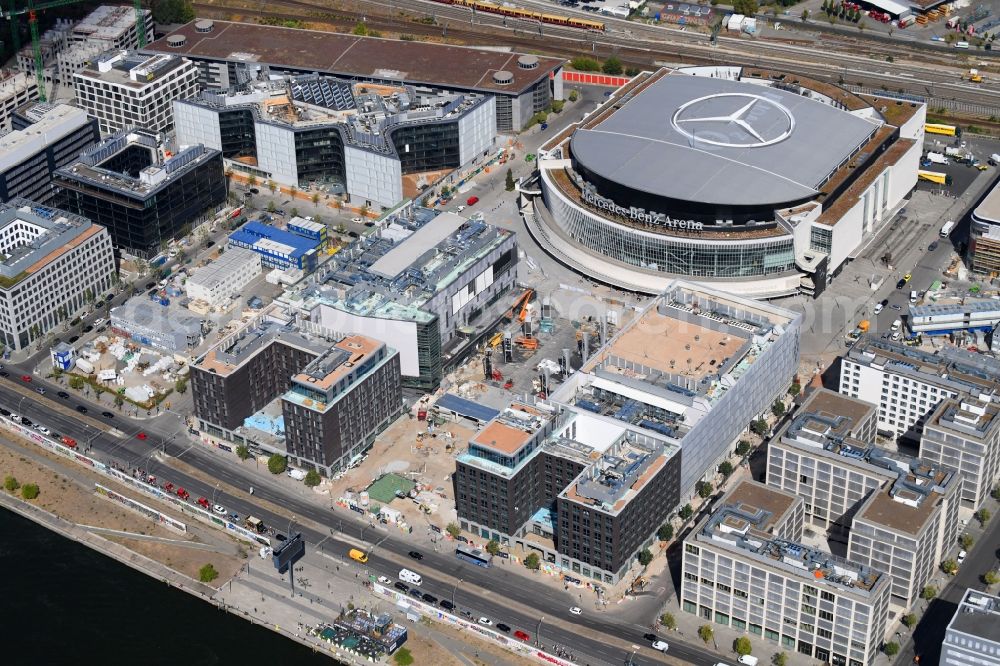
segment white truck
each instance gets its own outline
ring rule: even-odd
[[[942,227],[939,233],[940,237],[944,238],[949,236],[955,226],[955,222],[949,219]]]
[[[935,152],[927,152],[927,159],[931,162],[937,164],[949,164],[950,162],[948,158],[944,154]]]

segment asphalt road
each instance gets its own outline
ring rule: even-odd
[[[363,535],[376,543],[365,569],[374,574],[395,578],[402,566],[417,571],[425,579],[421,589],[447,600],[454,594],[458,607],[525,631],[535,640],[541,618],[541,643],[547,647],[558,644],[576,653],[578,663],[626,664],[632,654],[633,664],[664,663],[664,657],[653,651],[643,636],[649,629],[617,622],[611,616],[588,607],[581,616],[570,616],[569,608],[579,602],[568,592],[541,594],[523,576],[506,570],[504,564],[485,569],[458,560],[449,552],[424,552],[419,563],[406,555],[413,548],[403,537],[359,524],[353,512],[327,509],[298,498],[258,485],[253,496],[282,506],[292,515],[327,527],[329,534],[296,524],[291,531],[301,531],[308,544],[345,559],[348,549],[364,544]],[[92,407],[85,416],[75,411],[79,401],[58,399],[54,385],[43,398],[31,390],[46,383],[36,377],[30,384],[22,382],[10,367],[11,376],[0,382],[0,405],[54,431],[75,438],[81,448],[92,447],[92,454],[109,461],[113,458],[127,467],[136,466],[189,491],[194,499],[202,495],[243,516],[254,515],[283,532],[290,525],[288,519],[220,491],[205,482],[155,462],[158,450],[187,462],[218,481],[239,488],[249,488],[255,480],[237,466],[227,464],[185,439],[164,439],[152,429],[120,417],[105,420]],[[670,640],[669,655],[699,666],[710,666],[718,662],[717,656],[696,647]],[[151,433],[145,441],[135,437],[139,431]]]

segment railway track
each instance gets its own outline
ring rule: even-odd
[[[653,64],[735,64],[793,72],[835,84],[850,84],[869,89],[919,96],[933,104],[977,109],[983,115],[1000,115],[1000,89],[957,82],[963,69],[899,61],[902,56],[898,50],[895,63],[873,60],[871,56],[843,53],[792,44],[744,40],[720,36],[717,46],[710,45],[707,35],[612,19],[605,20],[608,30],[602,33],[475,12],[468,8],[421,0],[352,0],[353,10],[307,0],[274,0],[256,10],[236,6],[228,10],[250,16],[288,18],[288,14],[276,10],[282,7],[300,10],[316,20],[349,25],[361,20],[379,30],[427,36],[445,36],[472,44],[482,44],[492,38],[503,45],[566,57],[587,53],[603,58],[613,53],[623,60],[643,67]],[[194,3],[199,12],[225,12],[227,7]],[[534,0],[521,0],[522,4],[535,8],[546,6]]]

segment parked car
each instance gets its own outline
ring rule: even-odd
[[[179,497],[184,500],[188,500],[191,494],[182,487],[177,489],[176,494]]]
[[[517,629],[514,633],[514,637],[518,639],[526,642],[530,640],[530,635],[525,632]]]
[[[484,616],[478,619],[478,623],[485,626],[492,626],[493,624],[492,620]]]
[[[212,508],[213,512],[219,515],[226,515],[227,511],[225,507],[221,505],[215,504]]]
[[[498,630],[505,633],[510,633],[511,629],[509,626],[503,623],[498,623],[496,626],[497,630]]]
[[[210,502],[204,497],[199,497],[197,501],[198,505],[207,510],[211,509],[210,508]]]
[[[409,587],[404,583],[400,582],[395,582],[394,587],[404,593],[408,592],[409,591]]]
[[[656,640],[651,645],[652,649],[662,652],[667,652],[669,648],[668,642],[661,640]]]
[[[21,380],[27,383],[33,382],[32,381],[32,377],[29,375],[27,375],[26,374],[21,376]]]
[[[443,609],[450,611],[454,610],[455,606],[451,601],[447,600],[441,600],[440,605]]]

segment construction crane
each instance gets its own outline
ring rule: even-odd
[[[47,101],[44,82],[44,69],[38,29],[37,13],[46,10],[80,3],[85,0],[52,0],[43,3],[35,4],[33,0],[27,0],[27,6],[19,8],[14,7],[14,0],[10,0],[10,4],[7,10],[0,11],[0,16],[9,21],[15,55],[21,48],[18,17],[27,13],[31,37],[36,78],[39,94],[39,100],[43,102]],[[147,38],[141,0],[133,0],[136,16],[136,25],[139,48],[146,47]]]

